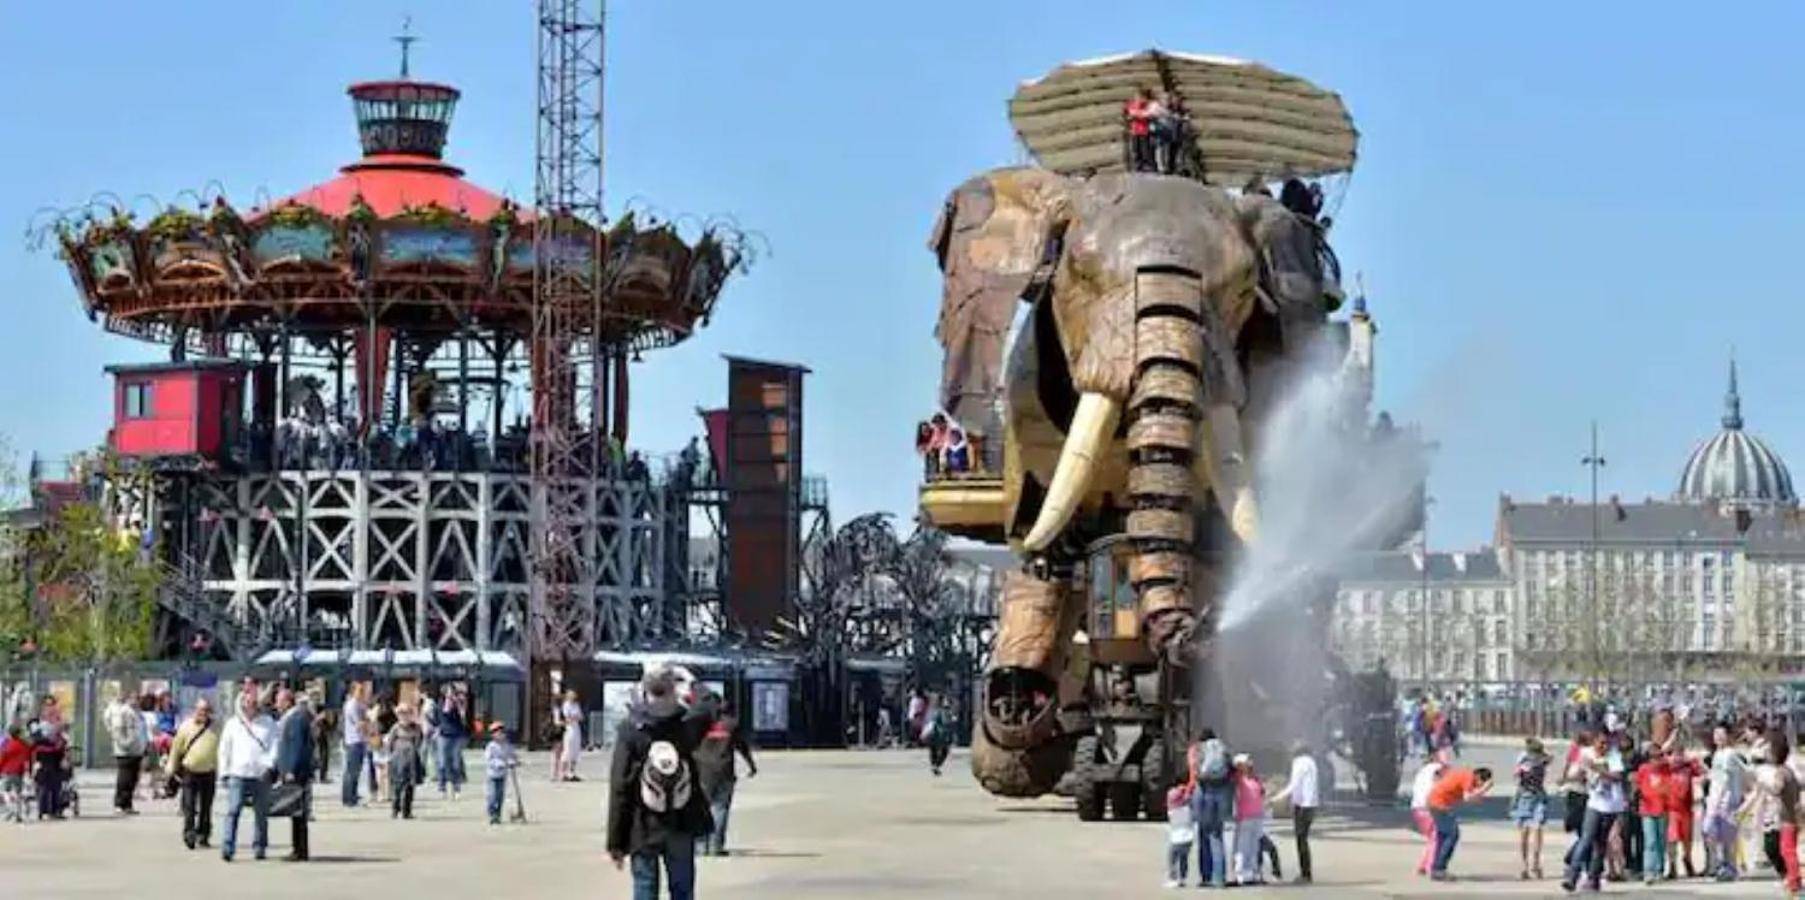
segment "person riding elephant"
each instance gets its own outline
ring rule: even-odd
[[[1155,655],[1183,667],[1210,624],[1219,561],[1233,542],[1253,540],[1258,523],[1248,438],[1293,357],[1323,329],[1330,297],[1311,226],[1267,196],[1235,194],[1189,179],[1114,172],[1079,181],[1034,168],[1004,168],[970,179],[952,192],[931,241],[946,280],[938,334],[946,353],[941,399],[958,417],[960,406],[999,398],[1002,415],[1003,532],[1028,563],[1008,576],[972,754],[973,772],[992,793],[1026,797],[1050,790],[1071,756],[1064,710],[1074,713],[1084,699],[1059,686],[1085,600],[1072,589],[1072,569],[1089,541],[1112,532],[1127,535],[1129,580],[1137,598],[1141,634]],[[996,365],[1019,299],[1029,306],[1005,366]]]

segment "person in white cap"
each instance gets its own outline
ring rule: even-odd
[[[1250,755],[1239,752],[1232,759],[1234,770],[1233,785],[1235,834],[1234,841],[1234,859],[1240,885],[1264,883],[1261,869],[1260,846],[1266,810],[1264,787],[1254,770]]]

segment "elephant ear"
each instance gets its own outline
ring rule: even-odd
[[[1015,313],[1015,304],[1043,273],[1047,246],[1066,212],[1068,181],[1052,172],[1029,168],[999,169],[970,179],[950,192],[929,242],[943,273],[943,297],[935,334],[945,353],[940,395],[942,406],[972,434],[990,435],[1001,371],[1001,356]]]

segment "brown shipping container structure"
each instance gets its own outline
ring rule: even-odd
[[[802,426],[803,376],[810,371],[803,366],[728,356],[729,371],[726,485],[728,538],[726,607],[731,623],[755,634],[774,626],[780,616],[787,614],[799,589],[803,473]]]

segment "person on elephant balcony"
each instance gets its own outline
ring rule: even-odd
[[[962,474],[971,471],[971,448],[962,429],[956,426],[949,429],[944,454],[944,468],[947,474]]]
[[[1151,90],[1143,87],[1137,90],[1136,95],[1125,104],[1125,114],[1128,129],[1131,171],[1142,172],[1154,172],[1158,170],[1153,131],[1154,124],[1164,113],[1163,107],[1154,98]]]
[[[935,413],[929,424],[930,430],[926,449],[930,478],[944,473],[944,454],[948,439],[950,424],[945,413]]]
[[[929,449],[931,444],[933,429],[927,420],[918,421],[915,439],[915,451],[922,460],[924,468],[924,478],[931,478],[934,473],[935,462]]]
[[[1155,105],[1160,112],[1152,122],[1152,131],[1157,171],[1163,174],[1174,174],[1178,172],[1181,149],[1186,136],[1188,118],[1177,95],[1170,91],[1161,91]]]

